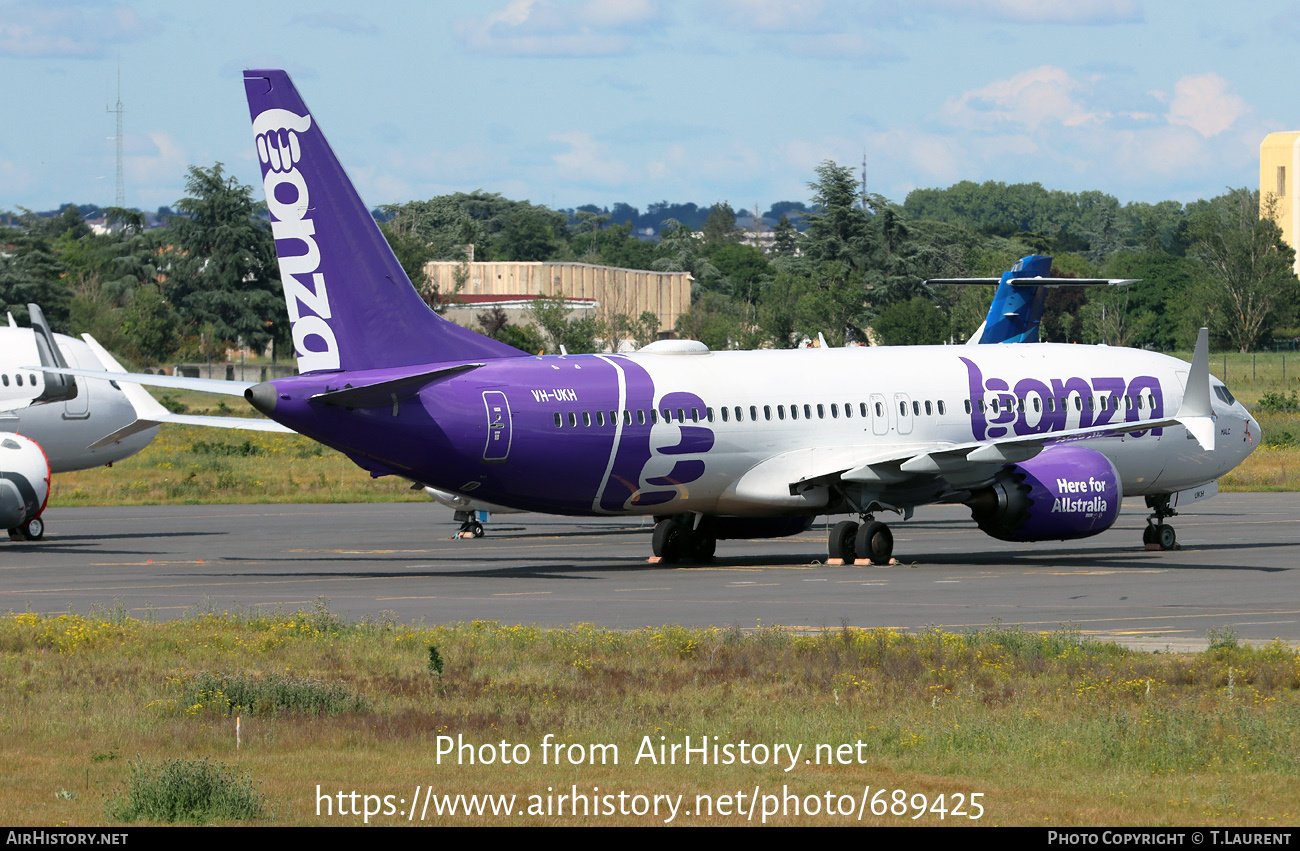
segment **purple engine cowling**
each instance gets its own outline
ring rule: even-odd
[[[992,485],[975,492],[967,504],[980,529],[992,537],[1015,542],[1076,539],[1093,536],[1110,528],[1118,516],[1122,493],[1119,475],[1109,459],[1097,451],[1079,446],[1049,446],[1034,458],[1019,464],[1008,465],[998,472]]]

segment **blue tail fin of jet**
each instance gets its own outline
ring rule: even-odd
[[[1051,278],[1052,257],[1043,255],[1029,255],[1020,259],[1011,269],[996,278],[930,279],[926,284],[997,284],[997,289],[984,323],[969,342],[973,344],[1006,343],[1032,343],[1038,341],[1039,329],[1044,311],[1047,289],[1062,286],[1076,286],[1123,285],[1134,283],[1136,279]]]
[[[1030,255],[1021,259],[1008,271],[1002,274],[987,316],[979,343],[1002,343],[1037,342],[1046,296],[1046,287],[1033,285],[1013,285],[1011,281],[1022,278],[1050,278],[1052,257],[1040,255]]]
[[[245,85],[299,368],[302,372],[370,369],[519,356],[525,353],[436,316],[419,296],[286,73],[281,70],[246,70]]]

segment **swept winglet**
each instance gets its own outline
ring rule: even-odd
[[[1175,417],[1197,441],[1204,451],[1212,451],[1215,445],[1215,417],[1212,406],[1208,364],[1208,329],[1203,327],[1199,331],[1187,383],[1180,408]]]

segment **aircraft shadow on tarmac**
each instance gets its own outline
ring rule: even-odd
[[[236,567],[243,561],[258,565],[283,564],[285,569],[225,574],[214,571],[205,575],[224,576],[295,578],[346,577],[357,578],[476,578],[589,579],[615,572],[682,571],[706,569],[803,568],[842,571],[892,571],[932,567],[982,568],[994,567],[1078,570],[1082,569],[1199,571],[1220,570],[1284,573],[1295,568],[1244,564],[1195,564],[1179,561],[1179,552],[1149,554],[1126,546],[1066,554],[1059,551],[1037,553],[997,552],[955,555],[918,553],[915,559],[885,568],[832,566],[822,564],[818,558],[798,553],[717,557],[707,565],[682,564],[666,565],[619,558],[566,556],[552,560],[532,558],[530,564],[519,564],[515,553],[495,555],[485,550],[472,553],[477,566],[464,565],[469,552],[448,555],[429,553],[343,553],[307,559],[296,557],[223,558],[212,564]],[[1185,553],[1210,551],[1241,552],[1240,545],[1196,545]],[[357,567],[353,570],[318,570],[294,568],[305,563]],[[1295,547],[1285,543],[1260,543],[1251,548]],[[396,564],[408,565],[414,560],[421,563],[397,570]]]

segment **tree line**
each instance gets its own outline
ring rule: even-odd
[[[985,318],[992,288],[927,287],[928,278],[997,276],[1026,253],[1052,254],[1054,276],[1142,278],[1129,288],[1051,289],[1040,337],[1057,342],[1095,342],[1169,350],[1190,347],[1196,327],[1209,326],[1217,347],[1247,351],[1300,337],[1300,287],[1292,271],[1293,255],[1269,214],[1273,200],[1246,188],[1191,203],[1122,204],[1106,193],[1049,191],[1039,184],[959,183],[945,189],[914,189],[901,204],[863,190],[851,168],[827,161],[814,170],[806,202],[779,202],[766,212],[776,220],[770,246],[748,244],[732,205],[654,204],[644,214],[627,204],[558,210],[485,192],[459,193],[383,207],[375,215],[406,272],[436,308],[457,294],[432,291],[422,271],[428,260],[462,260],[472,244],[474,260],[570,261],[692,274],[692,306],[673,329],[657,328],[652,316],[568,319],[563,304],[542,299],[522,327],[491,310],[479,315],[476,330],[529,350],[593,351],[613,340],[645,342],[668,330],[716,348],[794,347],[823,334],[830,345],[964,342]],[[176,202],[164,228],[147,228],[139,211],[104,208],[112,232],[92,234],[78,207],[67,205],[54,217],[24,211],[0,215],[0,302],[24,322],[27,302],[39,302],[57,331],[92,333],[109,348],[146,362],[219,357],[232,344],[289,352],[289,335],[266,207],[218,165],[189,168],[186,197]]]

